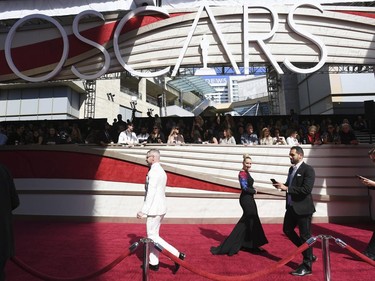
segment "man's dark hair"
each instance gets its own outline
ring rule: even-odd
[[[293,149],[296,150],[297,154],[304,156],[304,152],[302,148],[303,147],[297,146],[292,146],[291,149],[292,151]]]

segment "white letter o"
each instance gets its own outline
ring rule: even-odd
[[[48,16],[41,14],[33,14],[35,15],[30,15],[23,18],[19,20],[13,25],[8,34],[5,43],[5,57],[8,64],[12,71],[19,77],[27,81],[34,82],[42,82],[48,80],[56,75],[61,69],[67,58],[69,49],[69,44],[67,35],[65,31],[58,21]],[[53,71],[48,74],[44,76],[36,77],[30,77],[22,74],[14,64],[11,54],[11,47],[15,32],[16,32],[17,28],[27,21],[34,18],[37,18],[45,20],[50,22],[56,26],[59,30],[61,34],[63,41],[63,53],[61,58],[58,64]]]

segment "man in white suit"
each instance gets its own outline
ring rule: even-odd
[[[164,170],[160,164],[160,151],[156,149],[152,149],[147,152],[146,161],[150,168],[146,178],[145,189],[146,192],[143,207],[137,214],[137,218],[147,217],[146,227],[147,233],[147,237],[160,245],[169,252],[183,260],[187,256],[169,244],[159,236],[159,230],[163,219],[167,210],[165,192],[167,180],[167,176]],[[149,269],[156,271],[159,269],[159,251],[152,245],[150,248],[149,265]],[[175,267],[173,271],[175,273],[177,272],[180,266],[178,263],[175,263]]]

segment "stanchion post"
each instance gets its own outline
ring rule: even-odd
[[[329,281],[331,280],[330,261],[330,260],[329,239],[333,238],[331,236],[323,235],[321,236],[322,240],[322,245],[323,263],[323,270],[325,281]]]
[[[154,243],[153,242],[151,239],[147,238],[144,238],[139,241],[143,242],[144,247],[143,248],[143,258],[142,275],[143,281],[149,281],[149,259],[150,247],[150,243]]]

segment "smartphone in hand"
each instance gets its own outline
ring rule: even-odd
[[[274,179],[273,178],[271,179],[270,179],[273,184],[279,183]]]

